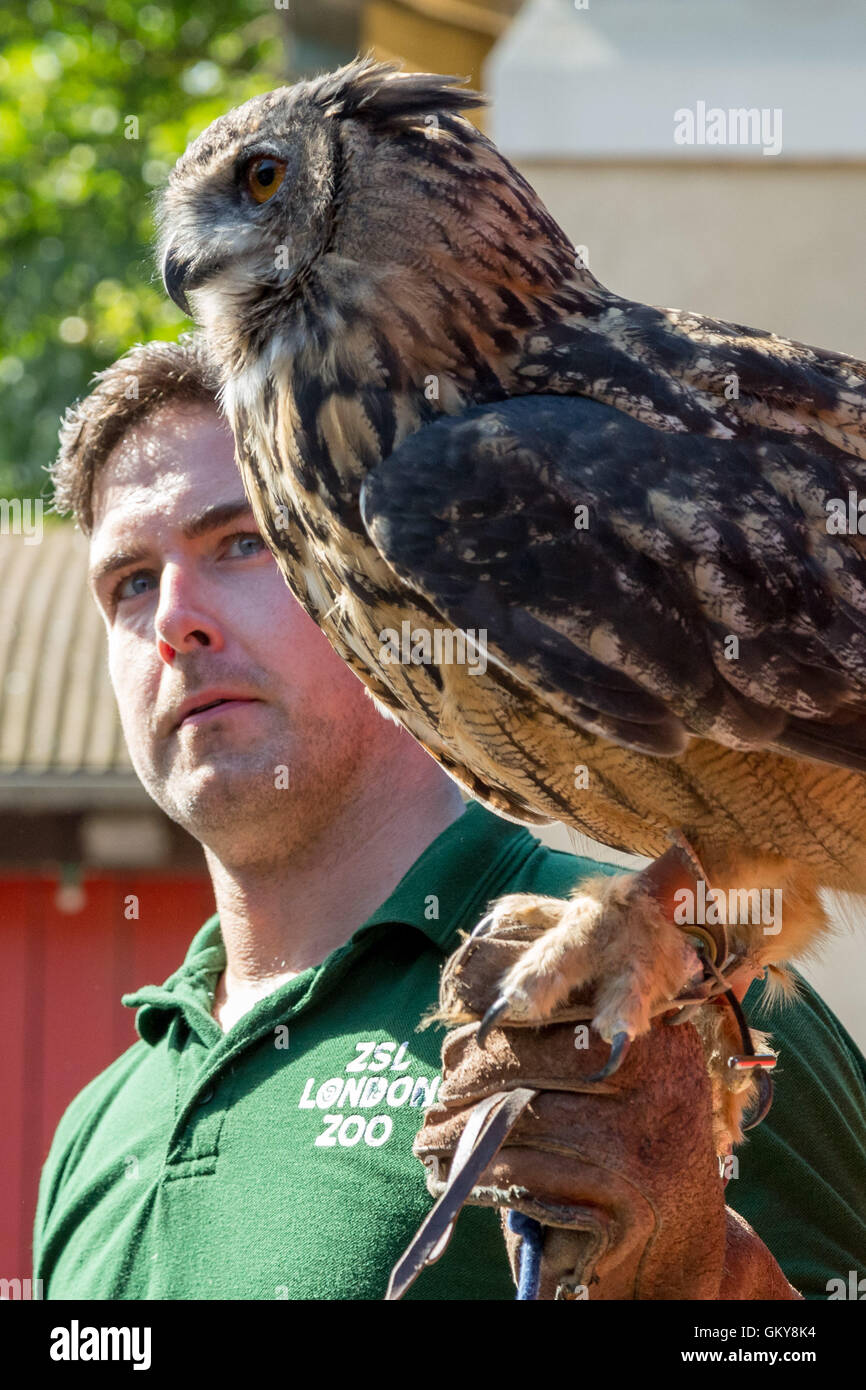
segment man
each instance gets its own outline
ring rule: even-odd
[[[438,1085],[440,1034],[417,1026],[436,998],[440,967],[493,899],[514,890],[564,895],[599,865],[545,849],[524,829],[463,801],[453,783],[401,728],[385,720],[286,588],[244,501],[229,433],[216,412],[212,370],[195,339],[133,348],[66,419],[54,475],[58,510],[72,510],[90,539],[90,583],[106,624],[111,675],[133,764],[153,799],[203,844],[218,911],[196,935],[183,965],[161,986],[146,986],[123,1000],[137,1012],[138,1042],[75,1098],[59,1125],[42,1177],[35,1231],[35,1270],[49,1298],[382,1298],[391,1267],[432,1205],[411,1143]],[[775,1109],[743,1150],[726,1200],[751,1221],[797,1289],[814,1298],[866,1263],[866,1228],[862,1200],[866,1155],[866,1063],[836,1020],[810,990],[785,1013],[757,1019],[760,987],[746,1001],[753,1022],[771,1028],[782,1056]],[[408,1296],[424,1299],[512,1298],[513,1286],[495,1213],[468,1207],[442,1260],[419,1279]]]

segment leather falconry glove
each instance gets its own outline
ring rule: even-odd
[[[586,1027],[573,1023],[587,1010],[563,1008],[554,1022],[539,1028],[513,1023],[492,1028],[481,1047],[475,1022],[454,1029],[444,1039],[442,1080],[436,1105],[428,1110],[412,1150],[427,1168],[427,1188],[439,1201],[393,1272],[387,1298],[399,1298],[421,1270],[444,1252],[456,1212],[463,1202],[499,1207],[518,1298],[628,1300],[799,1299],[768,1249],[743,1219],[727,1207],[714,1141],[712,1091],[701,1040],[691,1022],[672,1028],[656,1016],[649,1032],[634,1041],[619,1070],[601,1080],[609,1046]],[[537,935],[530,928],[511,926],[468,938],[445,966],[440,995],[442,1007],[479,1020],[496,997],[497,980]],[[490,1158],[479,1174],[482,1152]]]

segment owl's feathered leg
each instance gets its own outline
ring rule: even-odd
[[[649,1029],[651,1016],[664,1004],[669,1005],[685,989],[698,990],[705,974],[694,940],[673,924],[653,891],[653,883],[637,874],[594,878],[582,884],[569,901],[516,893],[498,901],[485,921],[498,928],[521,924],[544,932],[502,980],[499,996],[483,1018],[478,1037],[482,1043],[490,1027],[503,1016],[513,1021],[546,1021],[576,992],[592,987],[593,1027],[611,1046],[611,1056],[602,1074],[607,1075],[623,1060],[629,1042]]]
[[[478,1042],[483,1046],[487,1034],[499,1019],[542,1011],[545,1016],[562,1002],[566,980],[571,981],[565,995],[584,985],[603,980],[594,1026],[612,1047],[606,1065],[589,1080],[602,1081],[614,1073],[623,1061],[633,1038],[647,1030],[657,991],[677,982],[670,1000],[688,983],[698,987],[704,972],[694,947],[713,936],[699,927],[691,939],[668,930],[676,887],[707,878],[696,852],[680,832],[671,832],[671,849],[639,875],[590,880],[572,897],[573,910],[563,913],[561,901],[517,895],[502,899],[475,930],[474,935],[504,921],[503,912],[531,926],[543,926],[549,934],[541,940],[523,970],[512,971],[503,983],[503,991],[487,1011],[478,1030]],[[637,939],[650,924],[653,918],[653,949],[649,957]],[[619,956],[619,968],[608,976],[606,969]],[[539,920],[538,909],[553,916],[555,920]],[[536,911],[525,915],[530,902]]]
[[[761,919],[718,924],[712,910],[703,912],[709,888],[702,862],[682,835],[676,834],[671,849],[640,873],[596,877],[581,884],[569,901],[516,893],[498,901],[472,935],[494,928],[529,929],[539,936],[502,977],[496,998],[479,1026],[479,1042],[498,1019],[526,1025],[542,1024],[562,1014],[591,1017],[594,1028],[612,1046],[608,1062],[591,1080],[605,1080],[620,1066],[632,1039],[648,1031],[652,1017],[681,1005],[680,1022],[691,1016],[704,1042],[708,1066],[714,1083],[720,1134],[739,1142],[744,1110],[758,1098],[755,1075],[730,1067],[730,1057],[760,1049],[764,1039],[748,1030],[725,1003],[707,1004],[709,997],[723,994],[733,981],[757,976],[766,962],[783,958],[781,926],[761,928]],[[788,862],[745,855],[734,865],[719,866],[726,886],[746,884],[747,899],[753,883],[781,883],[793,908],[786,916],[786,943],[799,942],[808,921],[813,925],[820,907],[800,869]],[[464,1022],[444,1000],[436,1017],[450,1023]],[[683,913],[683,889],[694,910]],[[739,1065],[748,1068],[756,1060],[745,1055]],[[768,1065],[774,1060],[770,1054],[761,1060]]]

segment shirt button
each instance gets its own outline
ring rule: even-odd
[[[212,1100],[215,1094],[215,1088],[211,1085],[198,1099],[198,1105],[206,1105],[211,1100]]]

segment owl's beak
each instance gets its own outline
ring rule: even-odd
[[[189,275],[190,263],[182,259],[174,253],[174,248],[170,245],[165,255],[162,268],[163,282],[167,293],[174,303],[189,317],[194,317],[185,292]]]

